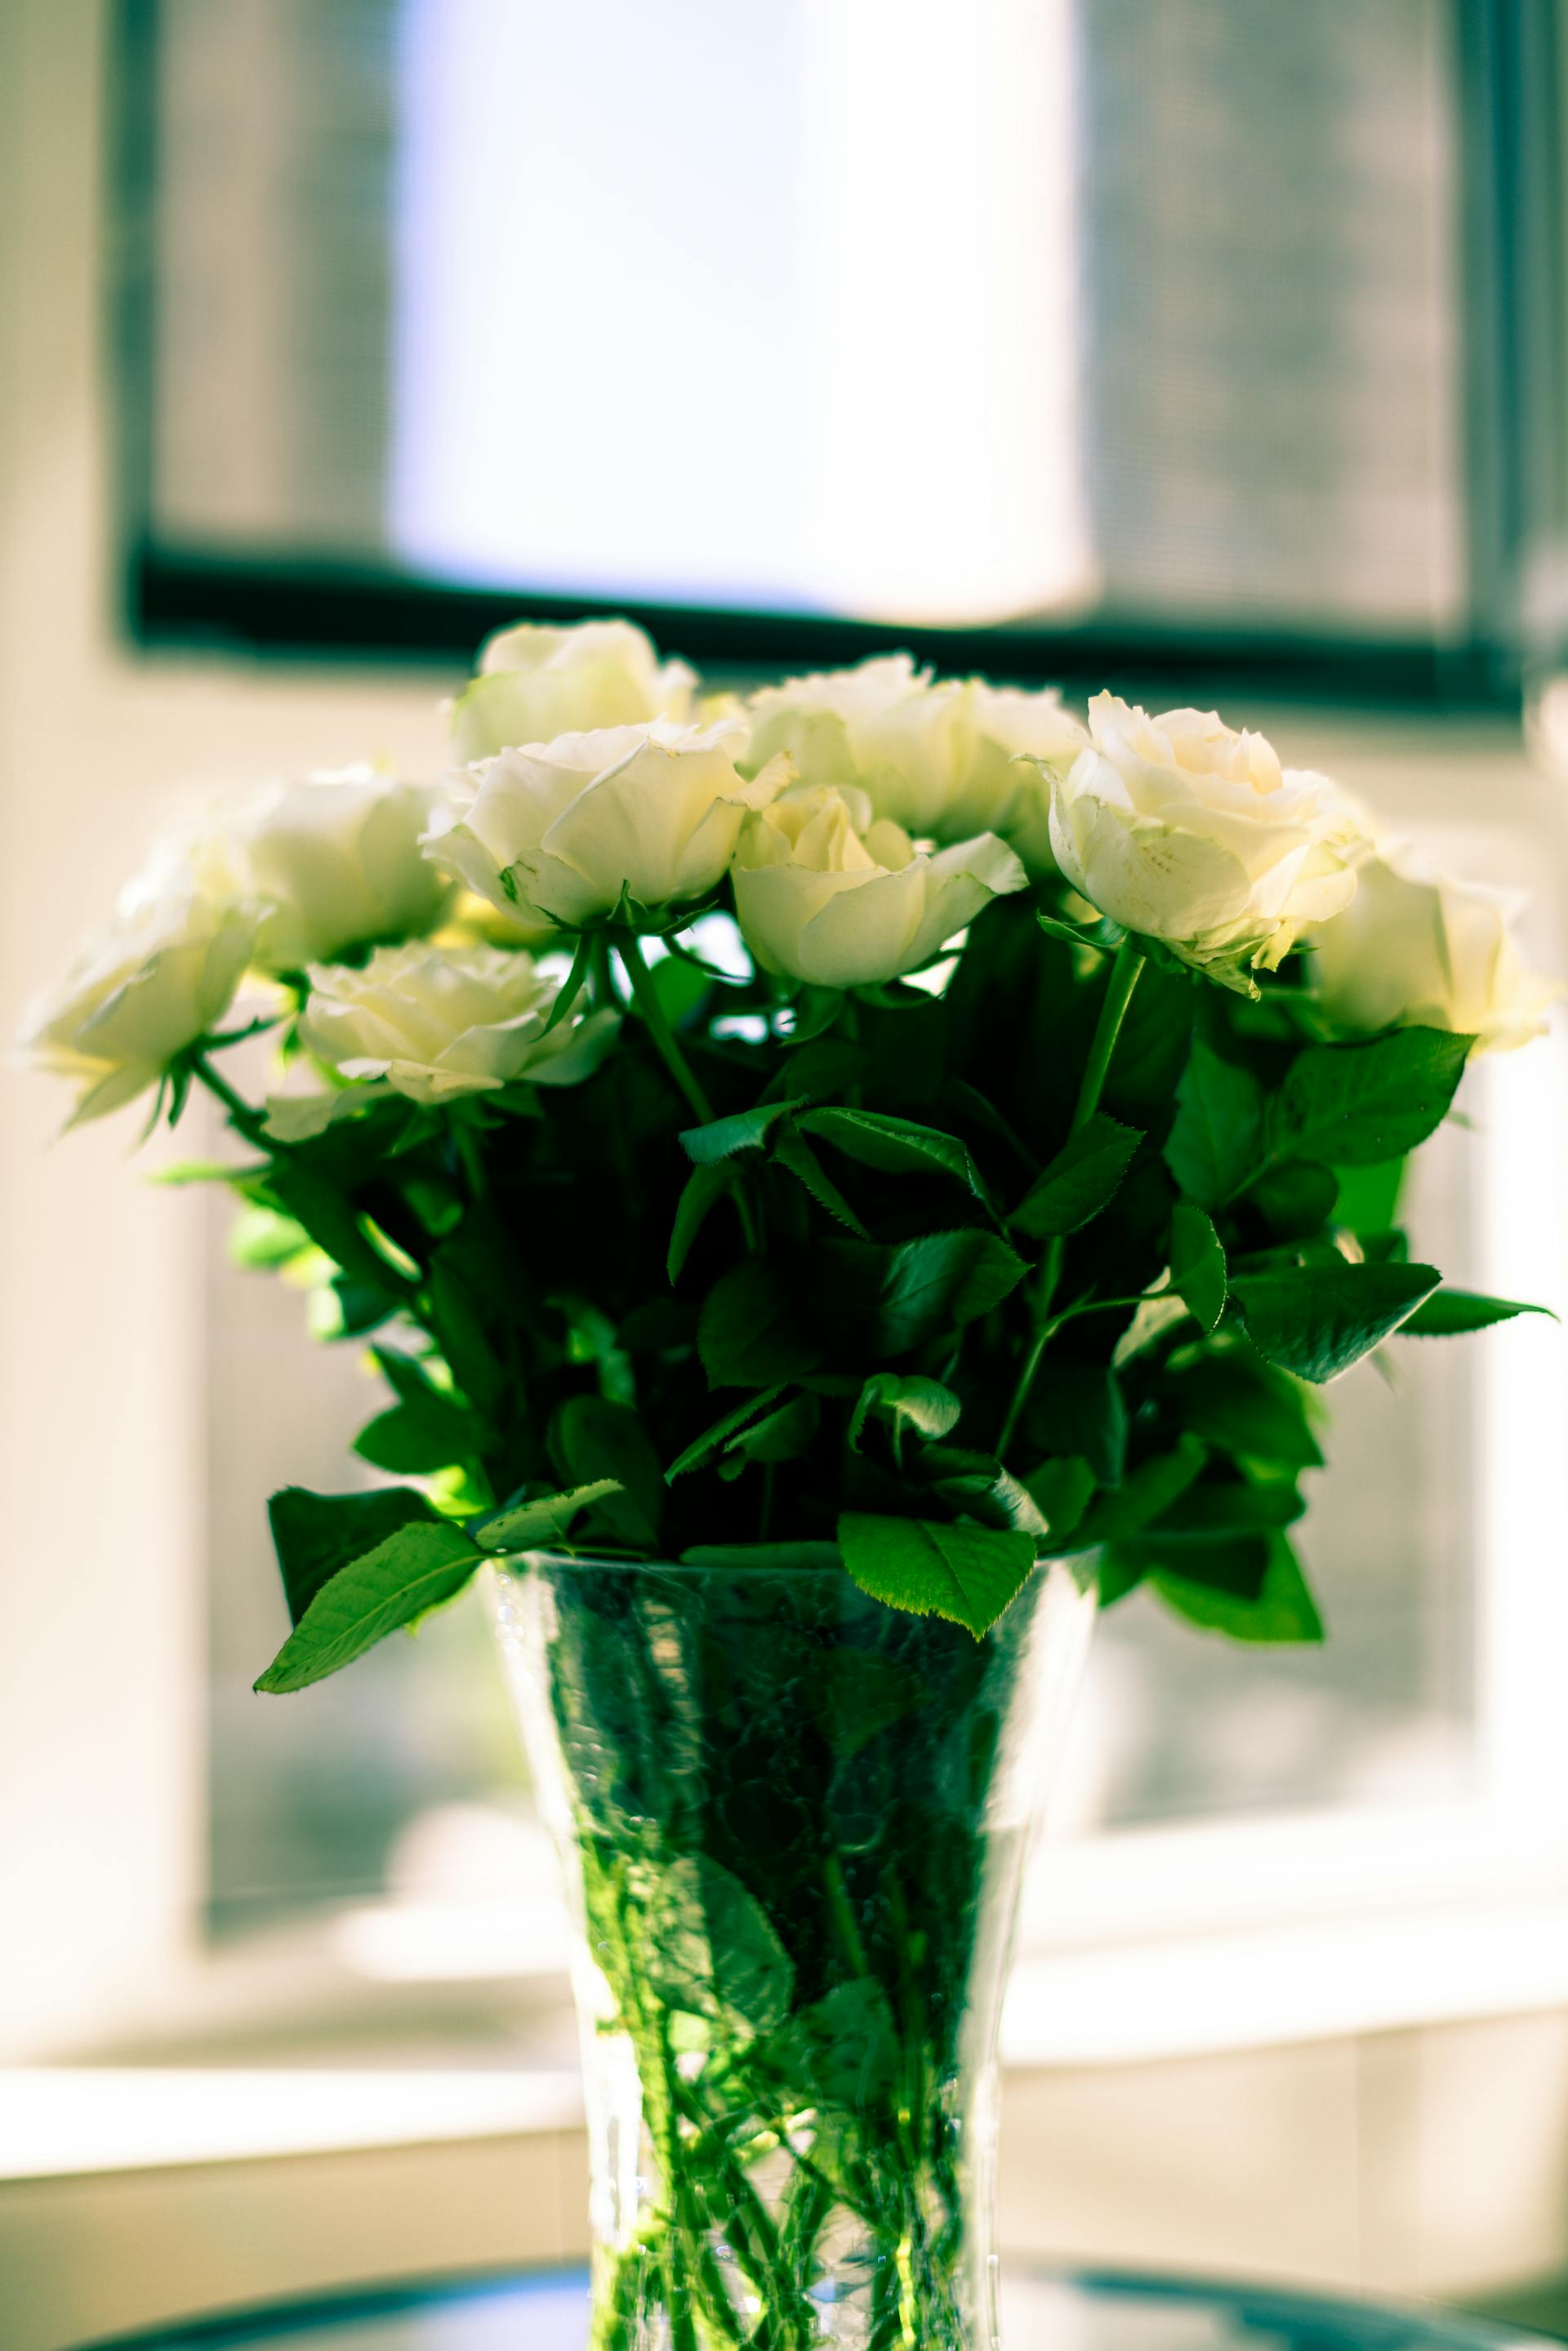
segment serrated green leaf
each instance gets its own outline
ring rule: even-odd
[[[1321,1384],[1339,1376],[1403,1323],[1439,1287],[1440,1276],[1431,1266],[1341,1263],[1301,1266],[1274,1272],[1237,1277],[1230,1293],[1254,1346],[1269,1360],[1303,1378]]]
[[[1540,1304],[1514,1301],[1457,1289],[1442,1288],[1427,1298],[1400,1327],[1400,1335],[1425,1337],[1457,1335],[1478,1331],[1523,1314],[1542,1314],[1556,1320],[1551,1310]]]
[[[1044,1169],[1008,1221],[1035,1238],[1072,1233],[1099,1215],[1114,1196],[1143,1138],[1142,1133],[1097,1111]]]
[[[315,1246],[310,1236],[296,1219],[264,1207],[250,1207],[236,1217],[228,1235],[227,1252],[231,1262],[245,1270],[277,1271]]]
[[[833,1332],[851,1360],[895,1356],[948,1334],[990,1311],[1018,1285],[1027,1270],[1023,1260],[993,1232],[965,1227],[886,1248],[848,1240],[828,1240],[813,1254],[812,1309],[824,1329]]]
[[[1183,1196],[1211,1212],[1224,1205],[1259,1168],[1264,1155],[1264,1095],[1252,1073],[1222,1059],[1200,1039],[1196,1039],[1177,1088],[1178,1111],[1165,1149],[1165,1158]]]
[[[776,1463],[798,1458],[809,1449],[821,1419],[821,1406],[816,1395],[803,1392],[733,1434],[723,1449],[729,1455],[739,1454],[751,1462]]]
[[[945,1437],[957,1423],[961,1410],[960,1401],[946,1385],[928,1378],[882,1373],[867,1378],[853,1409],[847,1430],[847,1441],[852,1450],[858,1450],[867,1418],[873,1413],[894,1423],[903,1422],[928,1440]]]
[[[779,1383],[751,1396],[725,1415],[688,1446],[664,1473],[666,1485],[693,1470],[722,1448],[734,1433],[764,1412],[783,1394],[785,1383]]]
[[[683,1131],[678,1138],[688,1157],[697,1165],[709,1165],[724,1161],[745,1150],[760,1150],[766,1144],[770,1131],[783,1118],[802,1105],[803,1098],[760,1103],[748,1110]]]
[[[833,1185],[803,1136],[792,1124],[780,1129],[772,1153],[776,1162],[789,1171],[829,1214],[860,1238],[868,1238],[865,1227],[837,1186]]]
[[[672,1286],[677,1281],[709,1210],[730,1186],[733,1180],[732,1170],[722,1161],[696,1165],[684,1187],[678,1202],[666,1259],[666,1275]]]
[[[1321,1160],[1334,1166],[1364,1165],[1398,1158],[1425,1140],[1446,1117],[1475,1039],[1430,1029],[1409,1028],[1368,1043],[1313,1047],[1301,1055],[1288,1071],[1276,1107],[1274,1132],[1276,1155]]]
[[[470,1534],[488,1556],[542,1549],[565,1538],[573,1519],[581,1511],[621,1489],[617,1479],[601,1479],[579,1487],[536,1497],[513,1505],[469,1526]]]
[[[852,1158],[882,1173],[899,1174],[947,1175],[964,1185],[977,1198],[986,1198],[984,1186],[967,1147],[960,1138],[905,1119],[842,1107],[824,1107],[805,1111],[797,1123],[804,1132],[814,1134]]]
[[[664,1479],[658,1455],[635,1410],[598,1395],[581,1395],[566,1399],[552,1417],[548,1434],[552,1457],[573,1488],[601,1482],[617,1490],[605,1495],[597,1506],[605,1522],[628,1542],[648,1546],[657,1541],[664,1499]]]
[[[1227,1296],[1227,1267],[1225,1251],[1210,1217],[1204,1210],[1186,1201],[1180,1201],[1172,1211],[1170,1242],[1170,1278],[1172,1289],[1181,1297],[1206,1334],[1214,1331],[1223,1315]]]
[[[1319,1233],[1335,1213],[1340,1186],[1333,1171],[1319,1164],[1293,1158],[1266,1171],[1249,1188],[1249,1202],[1281,1240],[1306,1239]]]
[[[1003,1612],[1030,1575],[1035,1562],[1035,1541],[1025,1533],[971,1526],[846,1512],[839,1520],[838,1538],[846,1570],[861,1589],[889,1605],[919,1615],[934,1614],[966,1626],[978,1640]]]
[[[387,1635],[455,1595],[468,1581],[485,1555],[457,1523],[448,1520],[425,1523],[409,1522],[340,1570],[319,1587],[274,1661],[254,1687],[262,1693],[283,1694],[298,1691],[341,1669]]]
[[[327,1496],[298,1487],[287,1487],[271,1496],[267,1509],[291,1622],[297,1625],[314,1596],[334,1574],[407,1524],[443,1522],[423,1495],[410,1487]]]

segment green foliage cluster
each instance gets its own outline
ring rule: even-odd
[[[1252,999],[1211,987],[1109,927],[1080,933],[1050,885],[992,904],[931,981],[832,994],[713,964],[677,934],[656,963],[616,926],[587,938],[561,995],[623,1015],[616,1049],[577,1086],[511,1086],[430,1108],[388,1093],[302,1141],[281,1144],[197,1054],[256,1155],[224,1176],[246,1205],[236,1248],[246,1263],[311,1278],[317,1333],[371,1347],[389,1395],[356,1441],[361,1458],[403,1483],[376,1496],[278,1496],[272,1516],[295,1631],[258,1687],[300,1688],[457,1592],[485,1557],[541,1548],[606,1558],[839,1560],[869,1595],[985,1633],[1041,1555],[1092,1555],[1107,1602],[1144,1584],[1192,1623],[1249,1641],[1317,1640],[1322,1627],[1290,1541],[1322,1420],[1312,1393],[1394,1335],[1477,1330],[1521,1308],[1446,1290],[1436,1269],[1412,1260],[1396,1217],[1404,1163],[1448,1114],[1471,1040],[1416,1027],[1360,1043],[1326,1042],[1300,957]]]

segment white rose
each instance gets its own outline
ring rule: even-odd
[[[392,1090],[422,1103],[435,1103],[463,1094],[492,1090],[521,1079],[542,1085],[574,1085],[591,1074],[614,1040],[619,1015],[608,1009],[564,1021],[546,1034],[559,984],[542,977],[527,954],[482,946],[446,950],[422,942],[377,949],[362,968],[323,967],[310,972],[312,993],[299,1025],[301,1039],[315,1054],[350,1079],[383,1080]]]
[[[936,682],[905,653],[872,659],[851,669],[796,678],[752,696],[751,762],[787,752],[804,783],[854,787],[868,794],[874,810],[918,837],[955,842],[990,831],[1010,839],[1035,871],[1054,871],[1049,839],[1049,788],[1039,768],[1018,764],[1021,753],[1045,764],[1072,759],[1087,739],[1055,692],[992,687],[980,678]]]
[[[1307,935],[1322,1007],[1335,1027],[1353,1035],[1373,1034],[1396,1026],[1425,1026],[1477,1037],[1477,1051],[1519,1046],[1544,1030],[1544,1008],[1562,992],[1559,987],[1525,967],[1510,928],[1521,902],[1511,894],[1429,872],[1405,848],[1391,845],[1359,868],[1355,898],[1343,914]]]
[[[996,895],[1026,886],[1027,876],[1017,854],[989,834],[928,855],[915,852],[907,833],[888,819],[875,819],[863,793],[820,786],[789,790],[746,820],[732,872],[737,917],[748,946],[763,967],[818,985],[841,988],[883,982],[924,966]]]
[[[221,902],[254,904],[261,909],[254,956],[258,967],[272,973],[291,972],[359,946],[423,934],[439,920],[451,892],[423,855],[420,844],[435,804],[435,792],[361,766],[272,785],[170,837],[126,895],[131,904],[182,887]]]
[[[590,731],[503,752],[449,778],[446,808],[426,839],[426,853],[495,906],[578,927],[613,916],[624,892],[648,911],[694,904],[709,896],[726,874],[746,812],[765,805],[785,779],[785,765],[779,761],[747,782],[734,765],[747,737],[744,725],[731,720],[703,730],[656,720],[645,725]]]
[[[80,958],[57,991],[32,1009],[24,1045],[37,1065],[77,1082],[79,1091],[71,1125],[100,1117],[159,1082],[174,1059],[223,1019],[251,957],[256,923],[254,909],[218,903],[198,893],[141,903]]]
[[[625,621],[594,621],[569,626],[518,624],[493,635],[482,650],[479,674],[453,705],[453,731],[457,757],[465,763],[494,756],[504,749],[549,740],[563,733],[637,723],[662,716],[684,723],[690,715],[696,674],[678,660],[661,664],[653,643],[641,629]]]
[[[1355,865],[1369,849],[1354,804],[1328,779],[1312,772],[1282,770],[1274,750],[1260,734],[1227,727],[1215,714],[1179,709],[1155,717],[1107,693],[1089,704],[1092,741],[1053,783],[1051,832],[1057,861],[1077,891],[1126,931],[1162,942],[1184,961],[1233,989],[1251,991],[1250,969],[1275,969],[1306,925],[1329,919],[1347,906],[1355,891]]]

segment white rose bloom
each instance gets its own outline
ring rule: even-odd
[[[563,733],[639,723],[660,716],[684,723],[690,716],[696,674],[679,660],[661,664],[655,647],[643,630],[625,621],[594,621],[562,627],[521,623],[491,636],[482,651],[479,674],[453,705],[453,731],[457,757],[465,763],[494,756],[504,749],[549,740]]]
[[[423,934],[439,920],[451,892],[423,855],[420,844],[435,804],[435,792],[360,766],[269,786],[169,837],[126,897],[131,904],[183,887],[221,902],[255,904],[261,909],[254,958],[259,967],[273,973],[296,971],[358,946]]]
[[[851,669],[796,678],[751,697],[753,765],[782,751],[790,757],[803,783],[856,787],[867,794],[877,815],[890,819],[915,836],[955,842],[990,831],[1012,839],[1034,871],[1054,871],[1049,839],[1049,787],[1039,768],[1017,764],[1023,753],[1042,763],[1071,761],[1087,739],[1055,692],[997,688],[977,678],[938,682],[903,653],[872,659]]]
[[[887,819],[874,819],[865,794],[821,785],[789,791],[747,820],[732,873],[739,927],[764,968],[833,988],[873,985],[921,967],[996,895],[1026,886],[1027,876],[1018,856],[996,837],[988,834],[930,855],[916,852],[906,831]]]
[[[1529,970],[1522,962],[1510,927],[1522,902],[1512,894],[1428,872],[1409,850],[1392,844],[1359,868],[1355,898],[1344,912],[1307,936],[1322,1007],[1334,1026],[1353,1035],[1373,1034],[1396,1026],[1425,1026],[1477,1037],[1476,1051],[1516,1047],[1544,1031],[1546,1007],[1562,992],[1560,986]]]
[[[747,739],[745,725],[730,719],[704,730],[655,722],[569,735],[505,752],[470,767],[447,781],[447,805],[425,840],[425,853],[501,911],[547,917],[570,928],[612,916],[626,890],[641,907],[656,910],[699,902],[716,890],[729,864],[745,814],[766,804],[785,781],[786,763],[777,762],[748,782],[734,765]]]
[[[1340,914],[1355,893],[1355,866],[1370,849],[1355,805],[1325,777],[1284,769],[1264,737],[1225,726],[1215,714],[1183,709],[1154,717],[1106,693],[1090,702],[1092,742],[1053,784],[1051,832],[1057,861],[1076,891],[1128,932],[1162,942],[1184,961],[1233,989],[1251,990],[1250,969],[1275,969],[1304,927]]]
[[[175,1057],[223,1020],[251,957],[256,928],[255,909],[213,901],[197,893],[140,903],[79,959],[59,988],[31,1010],[23,1041],[36,1064],[76,1082],[79,1091],[71,1125],[100,1117],[158,1083]]]
[[[574,1085],[591,1074],[614,1040],[619,1017],[612,1009],[565,1019],[547,1035],[546,1025],[559,987],[542,977],[527,954],[482,946],[448,950],[420,942],[377,949],[362,968],[326,967],[310,971],[312,993],[299,1025],[301,1039],[314,1053],[350,1079],[382,1080],[398,1093],[427,1105],[525,1079],[541,1085]]]

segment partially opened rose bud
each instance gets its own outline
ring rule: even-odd
[[[929,855],[915,852],[905,831],[887,819],[873,819],[866,797],[858,791],[820,787],[789,790],[747,820],[741,835],[732,875],[738,921],[748,946],[763,967],[813,984],[841,988],[886,981],[923,967],[996,895],[1024,887],[1028,878],[1017,855],[994,836],[985,835]]]
[[[1312,772],[1285,770],[1264,737],[1225,726],[1215,714],[1179,709],[1155,717],[1107,693],[1090,702],[1092,742],[1053,783],[1051,838],[1062,872],[1084,898],[1128,932],[1161,942],[1182,960],[1228,987],[1248,992],[1253,969],[1276,969],[1304,927],[1340,914],[1355,893],[1355,866],[1370,849],[1357,808],[1330,779]]]
[[[158,1083],[176,1058],[222,1022],[250,959],[256,933],[256,911],[190,893],[141,903],[81,957],[57,990],[33,1008],[23,1037],[24,1049],[38,1066],[76,1082],[79,1097],[70,1124],[79,1124],[104,1115]]]
[[[1521,903],[1513,894],[1427,871],[1409,850],[1391,846],[1359,868],[1355,898],[1343,914],[1306,935],[1322,1009],[1334,1027],[1350,1036],[1373,1034],[1393,1027],[1421,1026],[1476,1036],[1478,1051],[1516,1047],[1544,1031],[1546,1008],[1563,990],[1523,965],[1511,927]]]
[[[636,908],[656,914],[699,904],[716,891],[727,868],[746,814],[767,804],[789,776],[787,763],[776,762],[748,781],[734,764],[747,740],[744,724],[730,719],[708,728],[685,728],[657,719],[644,726],[593,730],[503,752],[449,778],[444,808],[425,841],[426,854],[500,910],[576,928],[613,918],[627,894]]]
[[[542,978],[527,954],[480,946],[452,950],[421,943],[376,950],[362,968],[327,967],[311,971],[311,996],[298,1029],[308,1049],[350,1079],[380,1079],[412,1100],[430,1104],[524,1080],[541,1085],[573,1085],[592,1073],[613,1040],[619,1016],[606,1009],[546,1029],[558,986]]]
[[[684,662],[661,663],[651,639],[636,625],[619,620],[557,626],[521,623],[494,634],[482,650],[479,673],[453,705],[453,734],[457,757],[465,763],[494,756],[504,749],[549,740],[566,732],[634,724],[663,716],[684,724],[691,714],[696,675]]]
[[[804,785],[851,786],[866,793],[877,816],[890,819],[915,837],[954,843],[990,831],[1012,840],[1035,871],[1054,871],[1049,842],[1049,791],[1037,768],[1018,763],[1020,753],[1047,763],[1071,760],[1085,740],[1083,730],[1063,707],[1056,692],[996,688],[979,679],[936,681],[905,653],[874,658],[852,668],[796,678],[752,696],[750,759],[754,765],[780,751],[789,755]]]

